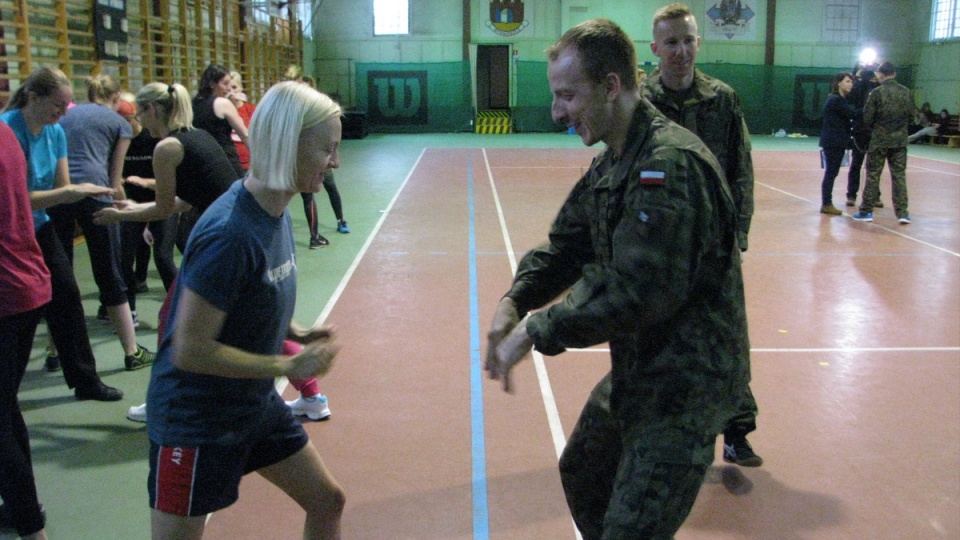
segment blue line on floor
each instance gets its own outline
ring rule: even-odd
[[[467,171],[468,189],[469,228],[470,332],[471,366],[471,415],[472,461],[473,525],[473,539],[478,540],[487,540],[489,536],[488,508],[483,406],[482,383],[483,379],[480,346],[477,274],[476,231],[474,197],[474,182],[472,168],[472,158],[468,158]]]

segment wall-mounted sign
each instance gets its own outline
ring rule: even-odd
[[[751,22],[756,13],[745,3],[740,0],[722,0],[706,10],[707,17],[713,24],[706,24],[706,35],[714,37],[722,35],[729,39],[755,39],[756,35],[755,25]]]
[[[110,60],[124,63],[128,61],[128,40],[129,32],[126,8],[126,0],[97,0],[94,9],[94,32],[96,44],[97,57],[102,60]]]
[[[367,117],[372,125],[424,125],[428,123],[427,71],[369,71],[367,75],[368,95]]]
[[[502,36],[512,36],[517,34],[529,25],[528,21],[524,20],[524,5],[522,0],[508,0],[504,1],[490,1],[489,19],[486,23],[486,26],[496,33]]]

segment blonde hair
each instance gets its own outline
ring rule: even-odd
[[[652,25],[655,35],[656,26],[660,21],[667,20],[681,19],[689,16],[695,18],[695,17],[689,7],[680,3],[673,3],[662,7],[655,11],[653,18]]]
[[[229,75],[231,78],[231,80],[237,82],[238,86],[242,86],[242,77],[240,73],[236,71],[231,71],[230,70]]]
[[[304,84],[292,81],[285,81],[272,86],[256,108],[250,123],[250,170],[252,175],[266,184],[268,188],[283,191],[297,191],[297,158],[301,135],[303,131],[333,118],[339,118],[342,114],[341,107],[328,96],[317,91]]]
[[[121,86],[112,76],[105,74],[99,74],[86,79],[87,95],[88,101],[92,103],[105,104],[110,101],[121,92]]]
[[[136,103],[139,110],[144,110],[146,105],[153,104],[160,115],[160,119],[170,131],[183,128],[193,129],[193,115],[191,101],[189,94],[185,87],[177,83],[170,85],[157,82],[146,84],[136,95]]]
[[[291,81],[299,81],[302,79],[303,73],[302,69],[297,64],[292,64],[287,67],[284,73],[284,80]]]

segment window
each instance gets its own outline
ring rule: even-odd
[[[960,0],[934,0],[932,13],[931,36],[932,40],[955,38],[960,37]]]
[[[305,38],[312,38],[312,26],[313,18],[322,0],[275,0],[252,0],[250,4],[254,21],[269,25],[271,16],[286,20],[292,20],[294,14],[302,26],[302,33]]]
[[[321,0],[314,1],[306,0],[301,0],[292,2],[297,18],[302,25],[302,33],[305,38],[312,39],[312,25],[314,17],[316,14]]]
[[[409,13],[408,0],[373,0],[374,20],[374,35],[390,35],[409,34]]]
[[[824,27],[822,37],[824,42],[841,43],[856,43],[859,39],[859,28],[860,0],[827,0],[824,15]]]

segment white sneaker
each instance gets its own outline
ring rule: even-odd
[[[136,422],[147,423],[147,406],[145,403],[141,405],[129,408],[126,415],[129,420]]]
[[[331,413],[328,404],[327,396],[320,395],[313,398],[304,398],[302,396],[295,400],[285,402],[295,416],[306,416],[312,420],[322,420],[330,417]]]

